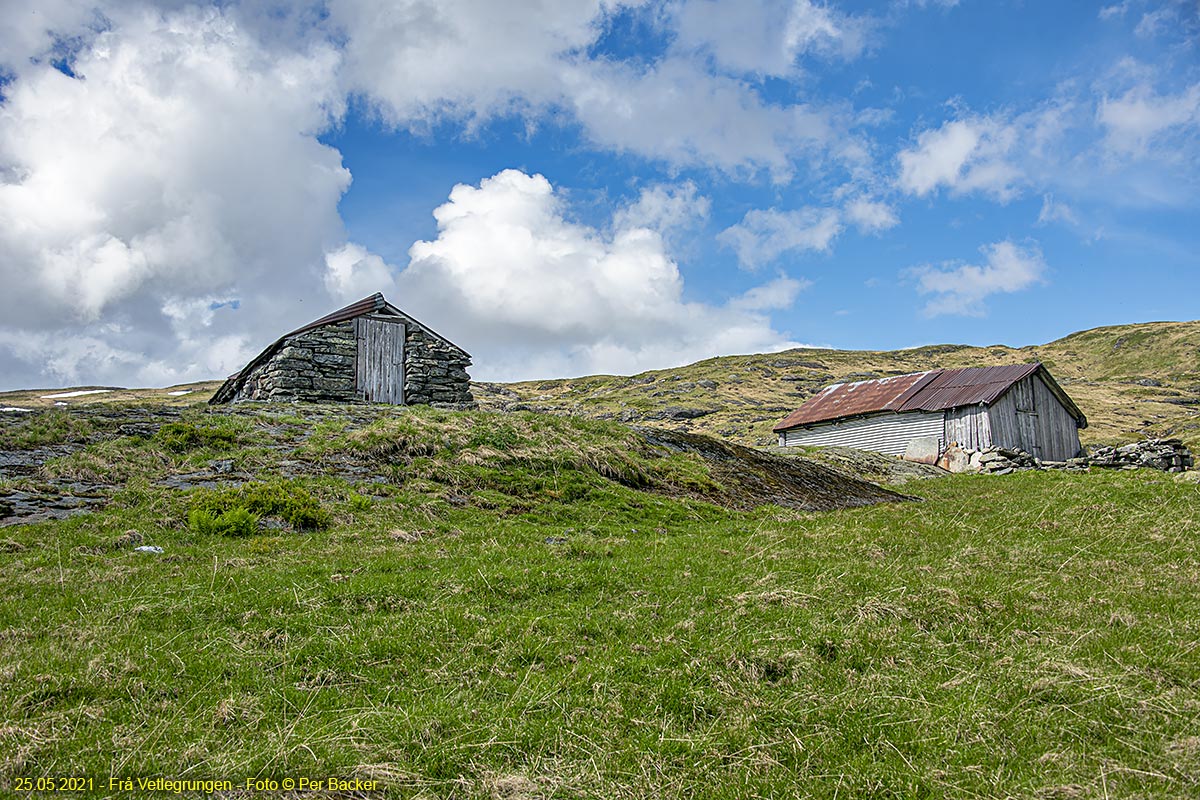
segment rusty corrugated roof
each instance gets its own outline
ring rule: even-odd
[[[1013,385],[1037,371],[1043,365],[1036,363],[992,367],[951,369],[941,370],[913,397],[895,411],[934,411],[970,405],[991,404]]]
[[[786,418],[774,427],[776,431],[811,423],[881,411],[896,410],[936,373],[923,372],[874,380],[834,384],[823,389]]]
[[[825,388],[774,427],[776,432],[804,425],[881,412],[937,411],[972,405],[993,403],[1016,383],[1039,371],[1049,388],[1085,428],[1087,419],[1040,363],[937,370],[853,383],[839,383]]]
[[[370,312],[382,309],[388,305],[382,293],[377,292],[373,295],[358,301],[318,319],[284,335],[281,339],[309,330],[329,324],[346,321]]]

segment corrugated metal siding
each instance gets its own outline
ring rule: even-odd
[[[782,432],[781,443],[787,446],[801,445],[808,446],[842,446],[902,456],[909,441],[919,437],[938,437],[940,441],[944,434],[944,414],[940,412],[925,412],[889,413],[814,425],[808,428],[797,428]]]
[[[988,408],[983,405],[973,405],[945,411],[944,441],[948,444],[955,441],[960,447],[970,449],[980,449],[992,445],[992,436]]]

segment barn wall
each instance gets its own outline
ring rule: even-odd
[[[287,338],[273,356],[255,368],[233,400],[293,400],[345,402],[357,400],[354,384],[355,337],[352,320],[309,330]]]
[[[1039,376],[1035,375],[1030,378],[1032,382],[1038,414],[1038,434],[1042,447],[1042,460],[1063,461],[1078,455],[1081,448],[1078,431],[1078,423]]]
[[[981,449],[992,445],[992,433],[988,408],[982,405],[971,405],[945,411],[944,440],[947,444],[955,442],[964,449]]]
[[[988,415],[993,434],[993,443],[1000,446],[1030,452],[1043,460],[1062,461],[1076,456],[1080,450],[1077,421],[1036,373],[1016,384],[989,407]],[[1024,407],[1030,398],[1037,415],[1032,415],[1018,410],[1018,400]]]
[[[940,412],[928,412],[888,413],[855,419],[818,424],[807,428],[796,428],[782,433],[780,444],[786,446],[802,445],[807,446],[842,446],[902,456],[909,441],[919,437],[936,437],[944,443],[944,413]]]
[[[992,432],[993,444],[999,446],[1014,449],[1022,449],[1017,417],[1014,395],[1010,390],[996,400],[988,409],[989,421]]]

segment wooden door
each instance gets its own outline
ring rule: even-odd
[[[405,327],[402,322],[369,317],[360,317],[355,320],[357,344],[356,373],[356,390],[362,398],[370,402],[397,404],[404,404],[404,349]]]
[[[1020,446],[1022,450],[1038,458],[1042,457],[1042,449],[1040,444],[1038,411],[1036,405],[1036,394],[1030,378],[1028,378],[1016,384],[1013,388]]]

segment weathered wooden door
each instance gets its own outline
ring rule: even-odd
[[[357,344],[356,373],[356,391],[367,401],[381,403],[404,404],[404,351],[405,325],[399,321],[394,322],[372,317],[360,317],[355,320]]]
[[[1024,451],[1040,459],[1042,452],[1039,431],[1038,411],[1036,405],[1036,393],[1030,379],[1026,378],[1013,387],[1020,447]]]

